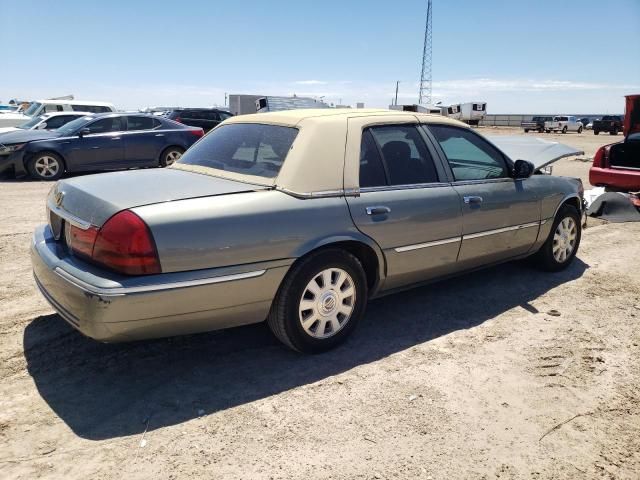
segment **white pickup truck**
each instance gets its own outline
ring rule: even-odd
[[[578,121],[575,116],[556,116],[550,121],[546,121],[544,125],[545,131],[547,133],[554,132],[559,132],[566,133],[569,131],[574,131],[578,133],[582,133],[583,127],[582,122]]]

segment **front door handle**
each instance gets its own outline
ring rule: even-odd
[[[391,208],[384,206],[369,206],[371,207],[366,207],[366,211],[367,215],[376,215],[387,214],[391,212]]]
[[[156,134],[155,137],[164,137],[164,134],[160,133],[161,134]]]
[[[483,202],[483,198],[480,196],[464,196],[463,199],[465,204],[475,205],[479,205]]]
[[[112,137],[111,140],[119,140],[122,138],[120,137]]]

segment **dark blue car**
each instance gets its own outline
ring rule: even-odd
[[[203,135],[203,129],[187,126],[159,116],[131,113],[108,113],[85,116],[73,121],[54,131],[43,130],[10,132],[0,137],[0,173],[11,168],[16,175],[27,174],[39,180],[56,180],[66,172],[112,170],[141,167],[167,166],[173,163],[188,148]]]

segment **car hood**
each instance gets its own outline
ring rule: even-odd
[[[488,139],[509,157],[513,161],[521,159],[531,162],[537,170],[558,160],[565,157],[584,154],[584,151],[575,148],[561,143],[533,137],[515,136],[487,136]]]
[[[29,142],[31,141],[55,138],[60,135],[54,131],[40,130],[24,130],[20,129],[18,130],[5,133],[0,136],[0,144],[8,145]]]
[[[266,187],[170,168],[107,173],[83,176],[59,181],[50,191],[47,202],[48,207],[63,217],[72,218],[100,227],[113,215],[122,210],[147,205],[199,197],[214,196],[268,189]]]

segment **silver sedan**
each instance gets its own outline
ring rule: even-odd
[[[210,132],[168,169],[121,172],[72,178],[56,182],[47,199],[49,223],[36,229],[31,248],[36,285],[62,318],[92,339],[113,342],[214,330],[267,320],[274,334],[288,346],[302,352],[319,352],[337,345],[351,333],[363,315],[369,299],[426,282],[505,261],[532,256],[540,267],[552,271],[566,268],[576,255],[581,238],[582,186],[579,180],[540,174],[546,165],[563,156],[580,153],[566,146],[542,140],[504,137],[499,146],[462,123],[440,116],[378,110],[335,110],[327,109],[278,112],[232,117]]]

